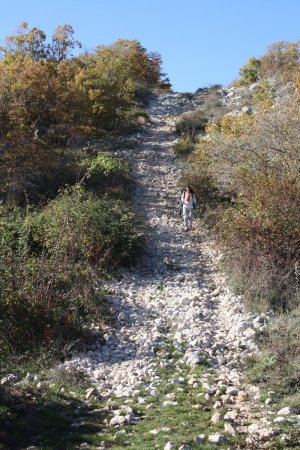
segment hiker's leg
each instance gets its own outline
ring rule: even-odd
[[[190,209],[189,212],[189,228],[192,228],[193,214],[193,209]]]
[[[184,228],[185,230],[188,229],[188,220],[189,220],[188,216],[188,212],[189,212],[188,208],[184,207],[183,208],[183,218]]]

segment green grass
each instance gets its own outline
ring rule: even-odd
[[[119,428],[125,430],[124,434],[115,434],[116,430],[112,430],[108,433],[103,433],[103,441],[112,448],[116,450],[122,450],[127,447],[143,450],[163,449],[167,442],[171,441],[177,448],[184,443],[189,443],[193,449],[215,449],[216,445],[205,443],[200,445],[195,443],[194,438],[198,435],[204,433],[207,435],[218,431],[224,435],[223,428],[224,424],[214,425],[210,422],[211,417],[215,411],[210,402],[207,402],[203,397],[196,396],[202,392],[200,388],[195,388],[187,383],[188,379],[186,376],[190,375],[196,378],[201,376],[207,368],[203,366],[198,366],[192,370],[182,365],[182,371],[178,373],[174,367],[169,367],[159,370],[161,382],[157,389],[159,393],[154,397],[145,397],[145,403],[140,404],[136,402],[130,404],[134,411],[142,420],[134,425],[126,425]],[[174,406],[163,406],[163,402],[168,399],[165,396],[170,393],[175,393],[178,405]],[[185,380],[179,384],[173,384],[169,381],[182,376]],[[229,437],[227,443],[223,446],[218,446],[218,448],[228,448],[229,441],[233,442],[235,438]],[[150,433],[151,430],[160,430],[157,434]],[[163,428],[169,428],[169,431],[162,431]],[[192,407],[200,404],[199,409]]]
[[[184,443],[189,443],[193,449],[216,449],[215,445],[207,443],[197,445],[193,439],[200,434],[208,435],[218,431],[223,434],[223,421],[216,425],[211,424],[210,420],[215,411],[212,406],[212,401],[206,401],[201,394],[201,387],[194,387],[186,382],[191,378],[199,379],[208,368],[199,365],[192,369],[182,365],[179,372],[173,365],[158,370],[161,381],[156,396],[148,396],[144,387],[139,393],[144,399],[144,403],[139,403],[137,398],[129,399],[116,398],[108,402],[94,398],[85,401],[86,389],[91,385],[83,378],[65,378],[60,374],[52,380],[42,381],[42,386],[38,389],[35,382],[27,383],[23,386],[0,392],[0,449],[9,449],[20,450],[34,444],[39,450],[72,450],[85,441],[92,449],[100,446],[103,441],[110,449],[123,450],[128,447],[140,450],[161,449],[170,441],[178,447]],[[108,424],[113,414],[112,410],[118,409],[122,404],[129,404],[140,421],[136,423],[110,427]],[[162,406],[168,393],[175,393],[178,406]],[[217,447],[224,450],[231,443],[236,443],[238,438],[228,437],[227,443]],[[170,382],[175,378],[181,377],[185,380],[177,384]],[[80,420],[81,425],[75,429],[72,425]],[[155,435],[149,432],[159,428],[159,433]],[[19,410],[15,407],[19,404],[24,406]],[[89,414],[95,410],[101,410],[95,414]],[[116,432],[125,430],[124,434]],[[170,428],[164,432],[162,428]],[[197,409],[192,407],[197,405]]]
[[[299,425],[286,423],[280,423],[281,430],[280,435],[275,438],[270,449],[275,450],[285,450],[289,449],[300,450],[300,436]],[[285,441],[281,440],[282,435],[285,435]]]
[[[224,421],[212,425],[211,417],[216,412],[212,405],[219,398],[204,399],[201,380],[205,378],[211,384],[215,383],[215,372],[204,365],[198,365],[193,368],[176,363],[167,356],[173,356],[174,348],[171,341],[161,348],[164,354],[156,359],[156,368],[160,379],[156,396],[149,396],[145,387],[141,388],[139,396],[131,399],[117,398],[107,401],[96,398],[86,399],[86,390],[92,385],[82,375],[75,372],[68,375],[57,370],[49,370],[39,373],[39,379],[35,382],[26,382],[10,388],[0,387],[0,450],[22,450],[32,445],[41,450],[72,450],[87,442],[91,449],[96,449],[103,442],[109,449],[120,450],[131,448],[143,450],[163,449],[167,442],[172,442],[176,450],[184,443],[188,443],[194,449],[211,450],[233,448],[243,448],[245,435],[232,436],[224,434]],[[300,450],[300,432],[297,423],[280,423],[281,432],[269,443],[270,449],[281,450],[292,448]],[[134,416],[140,418],[140,422],[115,426],[108,426],[114,410],[127,403],[134,410]],[[226,436],[227,442],[218,446],[207,442],[207,436],[217,432]],[[274,405],[275,410],[290,404],[296,411],[299,406],[299,397],[295,395],[290,397],[287,403]],[[178,405],[162,406],[167,394],[174,394]],[[40,363],[35,366],[23,365],[20,374],[40,368]],[[205,434],[206,438],[204,444],[198,444],[193,440],[200,434]],[[169,363],[166,367],[160,368],[159,363],[169,359]],[[187,383],[192,377],[197,385]],[[284,442],[280,440],[283,433],[287,436]],[[158,434],[152,434],[150,430],[158,430]],[[77,428],[71,425],[75,423],[81,423]],[[171,382],[182,377],[179,383]],[[143,403],[138,402],[140,397],[144,399]],[[225,410],[217,410],[222,414]]]
[[[203,395],[202,380],[206,380],[211,384],[215,384],[216,372],[205,364],[199,364],[192,368],[178,362],[177,358],[183,357],[179,352],[174,358],[174,346],[171,339],[158,349],[154,369],[159,376],[160,384],[156,386],[157,392],[156,396],[150,396],[146,386],[142,387],[138,396],[129,399],[112,397],[109,401],[93,397],[86,401],[86,390],[92,386],[84,375],[75,371],[68,374],[57,369],[41,369],[43,360],[31,366],[27,362],[20,365],[19,374],[23,379],[27,371],[38,373],[38,380],[34,382],[26,381],[14,387],[0,387],[0,450],[23,450],[29,446],[35,446],[40,450],[72,450],[80,447],[81,443],[87,443],[91,449],[97,449],[103,442],[109,449],[120,450],[131,448],[139,450],[163,449],[169,440],[177,450],[184,442],[194,449],[211,450],[233,448],[243,448],[245,435],[241,434],[236,436],[226,435],[223,420],[215,424],[211,424],[211,418],[216,412],[224,414],[227,408],[216,410],[212,406],[219,398],[215,396],[208,399]],[[269,444],[271,449],[282,450],[291,448],[300,449],[300,433],[297,423],[280,424],[281,433]],[[137,422],[115,426],[109,425],[114,410],[118,409],[126,403],[133,409],[134,416],[141,419]],[[227,440],[224,445],[208,444],[208,435],[218,433],[225,435]],[[289,404],[296,409],[299,404],[299,397],[291,396]],[[198,444],[193,440],[200,434],[204,434],[206,438],[204,444]],[[163,406],[165,400],[177,401],[179,405]],[[279,437],[286,433],[286,439],[283,443]],[[276,404],[275,410],[287,405]],[[160,362],[167,362],[166,367],[160,367]],[[158,434],[153,434],[150,430],[158,430]],[[168,394],[173,394],[176,398],[169,398]],[[195,380],[193,384],[187,383],[191,379]],[[263,399],[268,394],[264,392]]]

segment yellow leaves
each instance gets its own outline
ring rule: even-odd
[[[299,47],[300,41],[292,42],[283,41],[279,41],[270,45],[266,54],[261,58],[261,62],[262,72],[265,76],[274,76],[275,73],[283,76],[285,80],[294,79],[295,73],[299,69],[299,65],[300,49]]]
[[[206,127],[206,133],[209,135],[216,133],[220,131],[220,124],[218,123],[213,122],[213,123],[208,124]]]
[[[242,113],[237,116],[229,115],[224,115],[221,120],[219,129],[221,133],[227,136],[238,136],[242,134],[251,127],[254,122],[254,117],[246,113]]]
[[[221,134],[227,137],[232,137],[239,136],[245,133],[247,133],[254,123],[255,121],[255,116],[245,113],[241,113],[237,115],[229,114],[224,115],[217,123],[210,123],[206,128],[206,134],[209,138],[204,139],[202,138],[199,139],[199,144],[206,147],[214,145],[209,141],[212,141],[214,137],[216,137]]]
[[[203,148],[199,147],[196,147],[195,152],[195,156],[196,158],[201,160],[205,159],[206,156],[204,151]]]
[[[97,99],[103,94],[103,90],[101,89],[97,89],[93,88],[95,89],[90,88],[88,91],[88,95],[91,101],[92,99],[93,101]]]
[[[253,96],[254,104],[255,102],[256,106],[263,110],[267,110],[273,105],[275,96],[275,91],[270,85],[267,80],[262,80],[257,90]]]

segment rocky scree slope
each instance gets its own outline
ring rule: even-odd
[[[201,106],[205,99],[203,93],[189,99],[177,94],[156,93],[149,107],[151,122],[132,139],[138,144],[136,150],[121,149],[117,153],[130,162],[135,179],[134,203],[146,226],[146,251],[133,271],[124,271],[121,281],[114,280],[106,283],[110,293],[107,297],[116,317],[116,328],[107,327],[104,345],[96,344],[85,353],[78,354],[60,366],[64,370],[75,369],[84,371],[93,383],[95,392],[109,403],[113,397],[118,397],[128,404],[133,397],[143,404],[145,397],[154,397],[161,382],[159,370],[170,365],[178,369],[178,378],[169,381],[180,384],[181,365],[193,367],[206,361],[207,371],[200,377],[192,377],[188,381],[202,387],[206,399],[213,402],[215,412],[211,419],[213,423],[224,421],[224,435],[202,437],[221,445],[229,434],[241,434],[243,438],[243,448],[268,448],[274,436],[279,433],[273,413],[269,409],[271,398],[265,403],[260,402],[260,393],[258,387],[246,385],[243,375],[243,359],[257,351],[253,338],[256,331],[262,329],[269,319],[268,315],[260,315],[244,312],[241,298],[231,293],[225,285],[225,280],[216,268],[217,254],[196,221],[192,232],[184,233],[177,206],[179,191],[178,181],[180,172],[172,147],[178,138],[175,132],[175,123],[181,113]],[[113,426],[136,421],[131,412],[125,418],[117,410],[107,424]],[[167,400],[168,406],[178,404],[175,397]],[[218,412],[221,408],[227,412],[221,416]],[[169,448],[173,448],[170,437]]]

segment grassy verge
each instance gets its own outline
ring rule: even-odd
[[[139,450],[163,449],[169,441],[177,448],[184,443],[191,445],[193,449],[212,450],[216,448],[224,449],[231,445],[238,445],[242,437],[226,436],[226,443],[217,446],[208,442],[207,436],[218,432],[225,435],[223,421],[212,425],[211,418],[215,411],[213,407],[214,397],[206,399],[200,379],[207,370],[207,365],[199,365],[192,369],[184,365],[175,367],[171,362],[166,367],[158,368],[159,383],[155,386],[156,390],[155,395],[149,395],[146,388],[141,388],[140,394],[131,399],[115,398],[104,400],[95,395],[87,398],[87,390],[92,387],[81,372],[60,373],[58,369],[41,373],[36,381],[25,381],[9,389],[2,388],[0,408],[0,448],[19,450],[32,445],[41,450],[85,448],[97,449],[103,445],[107,448],[122,450],[126,448],[135,448]],[[111,418],[115,416],[115,410],[131,409],[133,418],[132,422],[119,425],[110,425]],[[205,441],[201,444],[194,439],[201,434],[205,434]],[[178,404],[165,405],[165,401],[173,401]]]

